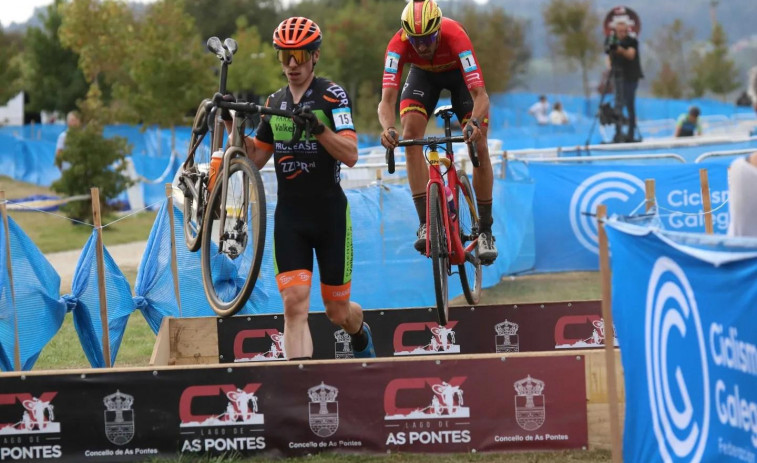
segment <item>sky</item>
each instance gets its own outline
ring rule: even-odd
[[[30,19],[36,7],[46,6],[51,4],[54,0],[0,0],[0,22],[4,28],[8,26],[13,22],[23,23]],[[145,3],[149,3],[155,0],[130,0]]]

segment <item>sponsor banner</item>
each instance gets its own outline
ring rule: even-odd
[[[645,179],[654,179],[662,228],[673,231],[690,232],[704,232],[704,217],[700,187],[699,164],[644,165],[613,164],[575,164],[569,165],[532,162],[526,167],[536,186],[533,203],[536,258],[534,271],[545,272],[598,269],[598,243],[595,213],[598,205],[605,204],[609,214],[625,215],[645,212],[641,206],[645,199]],[[719,208],[728,200],[727,165],[707,164],[715,233],[725,234],[729,223],[728,207]]]
[[[467,360],[324,364],[184,369],[15,377],[4,378],[0,402],[0,461],[136,461],[158,456],[217,454],[231,451],[244,456],[304,455],[325,451],[383,453],[390,451],[465,452],[484,450],[537,450],[579,448],[587,446],[586,390],[583,356],[562,357],[498,358]]]
[[[551,350],[603,347],[605,343],[604,326],[600,301],[584,301],[537,304],[481,306],[475,307],[450,307],[450,322],[445,326],[438,326],[435,309],[420,308],[412,309],[370,310],[364,312],[365,321],[371,326],[376,352],[379,357],[430,355],[553,351]],[[257,316],[240,316],[218,320],[219,362],[224,363],[279,361],[286,359],[283,344],[283,317],[279,315],[261,315]],[[354,357],[350,337],[345,331],[331,323],[323,313],[313,313],[308,317],[314,346],[314,359],[345,359]]]
[[[754,462],[757,458],[757,331],[753,328],[757,313],[757,240],[733,239],[700,235],[653,232],[649,229],[610,221],[607,228],[612,252],[613,316],[623,351],[622,360],[625,373],[626,411],[624,450],[624,461],[705,462]]]

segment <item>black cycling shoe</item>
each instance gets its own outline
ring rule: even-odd
[[[426,251],[426,246],[427,228],[425,223],[421,223],[417,231],[417,238],[414,244],[414,248],[419,252],[425,255]]]

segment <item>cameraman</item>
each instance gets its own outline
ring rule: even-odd
[[[635,96],[639,79],[643,77],[638,50],[638,40],[628,34],[628,24],[622,21],[617,21],[615,27],[614,33],[608,36],[605,45],[605,51],[608,56],[608,65],[611,70],[614,83],[615,93],[616,133],[613,142],[630,142],[634,141],[636,123],[635,106]],[[626,134],[622,134],[623,108],[626,107],[628,112],[628,129]]]

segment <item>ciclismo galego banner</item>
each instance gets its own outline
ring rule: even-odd
[[[569,164],[529,162],[526,166],[519,162],[511,163],[513,169],[528,169],[528,176],[536,183],[533,204],[535,251],[535,271],[544,272],[598,269],[598,239],[595,213],[598,205],[605,204],[609,214],[627,215],[638,209],[644,213],[645,179],[654,179],[662,227],[667,230],[686,232],[704,232],[699,170],[703,166],[692,164],[648,164],[590,163],[586,164]],[[728,199],[727,165],[707,164],[712,208],[717,210],[712,214],[715,233],[724,234],[727,230],[729,219],[727,205],[722,207]]]
[[[611,220],[607,227],[611,253],[612,281],[612,307],[625,375],[626,407],[624,446],[624,461],[642,462],[752,462],[757,460],[757,331],[754,327],[757,316],[757,239],[737,239],[656,231]]]

